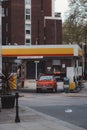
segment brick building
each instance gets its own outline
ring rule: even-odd
[[[62,21],[60,16],[59,13],[55,13],[54,8],[55,0],[3,0],[2,3],[2,11],[4,15],[4,16],[2,19],[2,44],[5,45],[25,45],[29,46],[34,45],[55,45],[62,44]],[[55,64],[54,58],[44,57],[44,59],[36,59],[39,60],[38,69],[38,74],[46,71],[46,68],[51,66],[51,68],[56,65],[60,68],[59,65],[57,65],[57,62],[60,63],[60,60],[56,58],[56,62]],[[22,59],[26,69],[26,78],[35,78],[35,59],[34,59],[29,58],[25,60]],[[3,68],[5,69],[7,65],[10,70],[10,72],[14,65],[15,66],[14,58],[9,57],[11,58],[10,59],[6,57],[7,58],[3,58]],[[12,67],[9,67],[10,66]]]
[[[38,44],[41,45],[48,44],[62,44],[62,21],[60,17],[55,16],[54,8],[54,4],[55,0],[18,0],[3,0],[2,4],[4,16],[2,20],[2,29],[3,27],[2,34],[2,41],[3,45],[9,45],[7,44],[15,45],[13,44],[24,45],[34,45]]]

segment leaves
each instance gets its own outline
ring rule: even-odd
[[[68,43],[73,44],[81,44],[85,41],[84,40],[86,33],[86,31],[85,31],[87,27],[87,0],[70,0],[69,3],[69,8],[70,6],[69,12],[67,12],[68,15],[64,23],[63,24],[63,43],[66,44],[70,44]]]

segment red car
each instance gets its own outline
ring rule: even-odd
[[[50,90],[54,92],[57,92],[57,83],[53,75],[42,75],[42,77],[41,75],[37,81],[36,86],[36,90],[37,92],[46,91]]]

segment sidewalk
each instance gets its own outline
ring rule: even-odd
[[[20,106],[19,109],[19,111],[20,123],[15,123],[15,108],[13,109],[2,109],[0,113],[0,130],[85,130],[85,129],[78,127],[74,125],[68,123],[46,115],[41,113],[29,108],[29,107]]]
[[[14,109],[2,109],[0,113],[0,130],[86,130],[82,128],[66,122],[55,118],[42,113],[36,111],[28,107],[24,106],[21,106],[19,103],[19,111],[20,123],[15,123],[16,111],[15,107]],[[29,89],[29,88],[33,87],[34,90],[35,88],[35,82],[29,81],[26,81],[25,87]],[[83,93],[70,93],[69,96],[72,94],[73,96],[78,95],[86,95],[87,97],[87,92]],[[85,88],[87,91],[87,83],[85,83]],[[29,83],[31,82],[31,84]],[[27,86],[28,85],[30,86]]]

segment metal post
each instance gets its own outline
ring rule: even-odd
[[[16,101],[16,113],[15,122],[18,123],[20,122],[19,114],[19,110],[18,101],[19,95],[17,91],[15,95]]]
[[[20,122],[19,113],[19,105],[18,104],[19,92],[18,93],[19,87],[18,88],[19,77],[17,73],[17,83],[16,81],[17,90],[15,94],[16,102],[16,113],[15,122],[18,123]]]
[[[87,70],[86,63],[86,58],[87,60],[86,55],[86,50],[87,52],[86,48],[87,50],[86,46],[87,42],[86,44],[87,40],[87,30],[85,30],[85,46],[84,50],[85,54],[84,53],[85,61],[85,69],[84,73],[85,79],[87,78],[86,73],[87,75],[87,71],[86,68]]]
[[[38,63],[36,61],[35,66],[35,79],[37,79],[37,65]]]
[[[84,53],[84,44],[82,44],[82,54],[83,52],[82,57],[82,78],[84,78],[84,66],[85,68],[84,61],[85,60]]]
[[[79,76],[78,73],[78,59],[76,59],[76,73],[77,81]]]
[[[86,70],[87,72],[86,67],[86,43],[85,45],[85,50],[84,48],[85,52],[85,56],[84,54],[85,58],[85,68],[84,75],[86,80]]]
[[[38,66],[39,60],[35,60],[37,61],[34,61],[35,65],[35,78],[37,81],[38,73]]]

